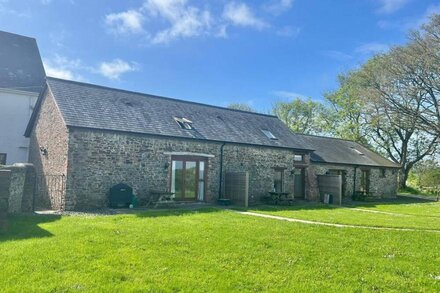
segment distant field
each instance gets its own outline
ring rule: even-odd
[[[105,216],[16,216],[10,218],[10,229],[0,236],[0,286],[2,292],[168,292],[173,291],[196,292],[236,292],[240,291],[307,292],[415,291],[440,292],[440,233],[413,231],[393,231],[317,226],[241,215],[232,211],[217,209],[203,209],[196,211],[155,211],[129,215]],[[436,203],[410,203],[406,204],[371,204],[355,208],[396,213],[403,215],[376,214],[350,209],[338,209],[315,205],[287,208],[264,208],[256,211],[290,217],[332,222],[391,227],[414,227],[426,229],[440,229],[440,205]]]

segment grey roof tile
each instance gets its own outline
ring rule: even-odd
[[[286,125],[275,116],[248,112],[174,99],[132,92],[83,83],[47,77],[48,86],[52,92],[67,125],[69,126],[147,134],[158,135],[236,143],[241,143],[264,146],[306,150],[314,150],[311,156],[312,161],[356,165],[397,167],[398,165],[369,150],[363,146],[355,142],[332,138],[297,134],[293,133]],[[190,119],[195,130],[184,130],[176,122],[174,117]],[[261,129],[270,130],[277,139],[271,140],[263,133]],[[354,149],[358,149],[363,155],[358,154]]]
[[[35,39],[6,32],[0,31],[0,88],[6,88],[39,93],[43,88],[45,80],[45,72],[39,52],[37,44]]]

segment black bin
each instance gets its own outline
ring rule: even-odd
[[[109,203],[110,207],[115,208],[128,208],[131,203],[132,203],[133,197],[133,189],[128,185],[121,183],[110,188],[109,195]]]

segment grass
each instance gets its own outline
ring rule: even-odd
[[[354,206],[344,206],[344,207],[324,205],[319,203],[298,205],[283,208],[271,206],[265,206],[250,210],[250,211],[291,218],[324,222],[330,223],[366,226],[396,228],[408,228],[417,229],[440,230],[440,202],[416,202],[400,200],[396,202],[370,203],[365,203]]]
[[[196,211],[157,211],[126,215],[85,217],[81,216],[16,216],[9,218],[9,229],[0,236],[0,286],[2,292],[166,292],[175,291],[194,292],[269,291],[298,292],[335,291],[340,292],[387,291],[417,291],[440,292],[440,252],[438,248],[440,233],[413,231],[386,231],[328,227],[307,225],[241,215],[230,211],[218,209],[204,209]],[[415,218],[424,216],[423,210],[425,205],[432,215],[439,215],[439,205],[423,204],[407,204],[408,208],[398,208],[400,212],[405,211]],[[313,205],[296,210],[283,210],[298,216],[310,210],[320,212],[325,216],[340,209],[323,209]],[[363,208],[378,210],[390,208],[372,205]],[[357,212],[358,219],[369,215],[365,212]],[[276,213],[267,209],[259,212]],[[433,217],[434,222],[440,219]]]
[[[408,195],[413,195],[430,196],[434,196],[436,195],[432,192],[428,192],[421,189],[417,187],[407,186],[407,187],[399,189],[399,194]]]

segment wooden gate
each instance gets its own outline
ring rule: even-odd
[[[34,199],[50,204],[50,209],[62,211],[65,207],[65,203],[66,179],[65,175],[42,175],[37,177],[36,184],[36,193]]]

